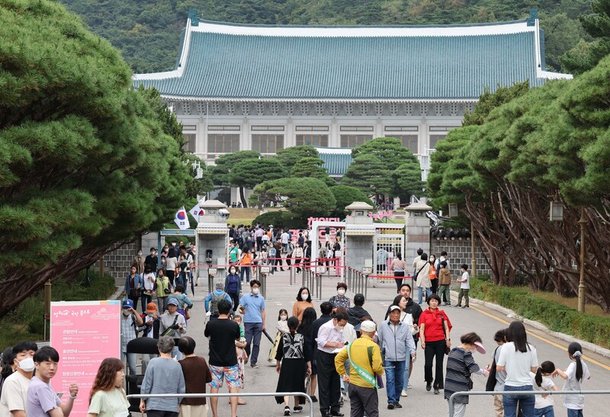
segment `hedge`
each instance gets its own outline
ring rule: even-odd
[[[572,308],[559,304],[552,303],[538,296],[526,287],[508,287],[495,285],[491,281],[475,278],[472,282],[470,295],[475,298],[490,301],[512,310],[523,317],[543,323],[551,330],[571,335],[578,338],[606,348],[610,348],[610,317],[602,317],[583,314]]]

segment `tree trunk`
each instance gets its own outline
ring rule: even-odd
[[[247,208],[248,206],[247,200],[245,196],[245,187],[241,187],[240,185],[239,190],[240,198],[242,203],[242,207]]]

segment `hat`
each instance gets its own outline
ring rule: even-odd
[[[147,304],[146,308],[146,312],[156,312],[158,311],[157,306],[155,303],[151,302]]]
[[[476,348],[477,352],[482,353],[480,354],[484,354],[486,353],[486,349],[485,348],[481,342],[475,342],[474,344]]]
[[[133,301],[129,299],[123,301],[122,306],[123,309],[132,308],[134,307]]]
[[[169,298],[167,302],[167,305],[172,305],[179,306],[179,303],[177,299],[172,297],[173,298]]]
[[[401,311],[401,308],[397,305],[393,305],[389,307],[389,312],[393,312],[391,311],[397,310]]]
[[[360,327],[360,331],[365,332],[374,332],[376,329],[376,325],[373,321],[369,320],[366,320],[362,322]]]
[[[215,288],[218,289],[223,289],[224,286],[222,282],[219,281],[215,283]]]

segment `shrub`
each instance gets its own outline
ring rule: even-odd
[[[606,348],[610,348],[610,317],[600,317],[580,313],[576,310],[560,304],[553,303],[533,293],[527,287],[510,287],[498,286],[489,281],[476,278],[472,280],[471,296],[493,302],[510,309],[523,317],[543,323],[551,330],[568,334]]]

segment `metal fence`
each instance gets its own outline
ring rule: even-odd
[[[454,412],[454,401],[457,396],[472,396],[495,395],[562,395],[571,394],[594,395],[610,395],[610,390],[582,390],[580,391],[462,391],[453,393],[448,400],[449,406],[449,417],[453,416]]]
[[[255,397],[296,396],[305,397],[310,406],[309,415],[310,417],[314,417],[314,412],[313,401],[309,395],[301,392],[274,392],[258,393],[240,392],[238,393],[207,393],[175,394],[133,394],[127,395],[127,399],[136,398],[174,398],[178,397],[183,398],[208,398],[217,397],[221,398],[232,397]]]

